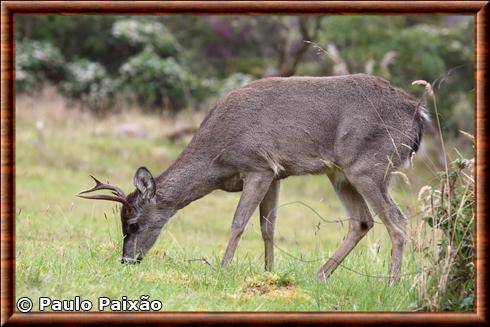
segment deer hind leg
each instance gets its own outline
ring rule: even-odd
[[[243,191],[234,216],[231,229],[231,236],[222,261],[223,266],[230,264],[232,260],[239,241],[254,211],[264,198],[273,180],[274,176],[273,172],[261,172],[259,173],[249,173],[244,179]]]
[[[277,208],[280,184],[279,180],[272,182],[266,194],[259,207],[260,211],[260,221],[262,236],[264,241],[265,251],[265,271],[272,271],[274,263],[273,243],[274,237],[275,223],[277,212]]]
[[[389,235],[392,243],[392,249],[390,275],[390,282],[392,285],[397,283],[400,278],[403,254],[406,236],[406,231],[407,219],[399,209],[392,199],[388,192],[388,182],[382,178],[374,178],[369,175],[358,175],[350,177],[351,181],[356,187],[376,213],[377,213],[387,229]]]
[[[373,226],[373,220],[368,208],[363,198],[350,182],[345,179],[340,181],[333,175],[328,175],[331,181],[337,194],[343,205],[349,220],[349,227],[348,232],[344,240],[331,257],[324,265],[317,274],[317,278],[323,280],[327,279],[347,256],[357,244],[367,233]]]

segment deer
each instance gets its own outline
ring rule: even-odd
[[[349,218],[348,230],[345,238],[317,273],[317,278],[325,282],[329,277],[373,226],[374,222],[370,209],[378,216],[386,228],[392,244],[389,280],[392,285],[400,280],[403,253],[406,240],[407,219],[390,196],[388,189],[391,175],[404,163],[409,162],[419,147],[424,127],[430,120],[423,103],[417,98],[377,76],[364,74],[320,77],[272,77],[256,80],[229,93],[210,110],[191,140],[173,163],[162,173],[156,177],[145,167],[137,168],[133,180],[135,190],[127,195],[118,187],[103,183],[92,176],[96,184],[93,188],[80,192],[78,196],[88,199],[116,201],[122,204],[120,214],[124,238],[121,263],[130,264],[139,263],[155,243],[163,227],[176,212],[196,200],[218,189],[230,192],[242,192],[232,221],[230,238],[221,263],[223,267],[231,264],[237,246],[255,210],[259,208],[260,227],[265,249],[265,271],[272,271],[274,263],[274,237],[281,180],[291,176],[314,174],[328,177]],[[110,190],[112,194],[86,194],[99,190]]]

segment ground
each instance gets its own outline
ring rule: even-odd
[[[394,198],[409,219],[410,235],[406,249],[401,283],[390,287],[386,278],[389,270],[390,242],[383,224],[377,224],[326,282],[316,281],[315,274],[347,233],[347,223],[334,220],[345,219],[345,214],[326,176],[307,176],[290,178],[282,182],[276,234],[276,259],[274,273],[264,273],[263,247],[257,211],[240,243],[232,265],[222,269],[219,264],[229,237],[231,221],[240,193],[215,192],[189,205],[174,216],[162,232],[155,246],[140,265],[120,265],[122,238],[117,204],[103,201],[90,201],[74,197],[78,191],[92,186],[91,174],[120,186],[127,192],[132,190],[132,177],[138,166],[145,165],[156,175],[163,171],[181,151],[187,140],[171,143],[165,137],[173,128],[201,120],[203,115],[188,114],[178,118],[143,115],[131,110],[104,117],[68,108],[61,98],[44,93],[36,97],[18,97],[16,131],[16,298],[28,296],[34,300],[36,309],[39,296],[48,296],[53,299],[72,299],[76,296],[94,301],[99,297],[139,299],[143,294],[162,302],[163,310],[176,311],[409,311],[414,309],[418,292],[415,283],[420,266],[419,245],[429,236],[418,216],[417,183],[406,184],[402,174],[393,178],[392,189]],[[147,138],[116,135],[117,125],[124,123],[143,127]],[[422,182],[430,174],[426,165],[420,165],[416,174]],[[331,223],[323,222],[311,208]]]

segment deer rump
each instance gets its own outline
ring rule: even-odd
[[[199,152],[199,147],[214,156],[212,162],[236,172],[271,169],[279,180],[292,175],[314,174],[354,167],[361,169],[371,169],[376,166],[383,166],[383,170],[395,170],[418,149],[424,125],[428,119],[418,100],[400,89],[393,87],[386,81],[378,77],[362,74],[331,77],[307,77],[269,78],[256,81],[230,93],[213,108],[201,125],[185,152]],[[234,176],[227,182],[239,190],[240,179]],[[231,189],[230,185],[224,185],[224,189]]]

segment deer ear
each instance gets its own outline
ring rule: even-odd
[[[149,170],[145,167],[140,167],[136,172],[133,181],[136,188],[140,193],[143,199],[148,200],[152,199],[155,195],[156,191],[156,185],[153,177]]]

